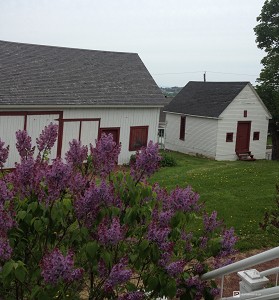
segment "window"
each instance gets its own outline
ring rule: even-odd
[[[247,117],[247,110],[244,110],[243,116],[246,117]]]
[[[254,132],[253,135],[253,140],[259,140],[260,132]]]
[[[181,116],[180,123],[180,135],[179,139],[184,141],[185,139],[185,132],[186,120],[186,116]]]
[[[233,134],[234,133],[230,132],[226,134],[226,142],[233,142]]]
[[[133,126],[135,127],[130,127],[130,136],[129,147],[129,151],[133,151],[138,150],[142,147],[145,146],[147,146],[148,130],[148,126]]]

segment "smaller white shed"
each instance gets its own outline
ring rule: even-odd
[[[166,116],[166,128],[165,145],[166,149],[177,151],[184,153],[197,155],[198,154],[218,160],[234,160],[238,159],[238,154],[247,153],[251,152],[255,159],[265,159],[266,155],[266,145],[269,119],[272,119],[271,115],[251,84],[248,82],[189,82],[173,99],[165,108]]]

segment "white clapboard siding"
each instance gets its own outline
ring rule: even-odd
[[[68,121],[64,122],[63,131],[62,154],[62,158],[66,157],[65,156],[65,154],[69,149],[69,144],[73,139],[80,140],[82,145],[84,145],[88,146],[88,151],[90,148],[90,144],[91,144],[95,145],[95,141],[98,137],[99,123],[99,121],[91,121],[84,119],[86,120],[80,121]]]
[[[62,149],[62,156],[64,159],[65,154],[69,149],[69,142],[70,142],[74,139],[78,140],[79,138],[79,132],[80,122],[64,122],[63,128],[63,132]]]
[[[44,115],[38,114],[40,115],[28,115],[27,118],[26,129],[29,136],[31,136],[32,140],[32,145],[36,146],[36,140],[45,128],[45,126],[49,125],[50,123],[57,124],[58,124],[57,118],[58,119],[59,118],[59,114],[42,114]],[[48,156],[49,159],[53,159],[56,158],[57,154],[57,140],[56,142],[51,150],[51,152]],[[38,151],[37,146],[35,150],[35,155],[37,155]]]
[[[5,165],[5,168],[12,168],[15,166],[15,162],[18,162],[20,159],[18,152],[15,145],[16,145],[16,136],[15,134],[19,129],[23,129],[24,125],[24,117],[22,116],[0,116],[0,137],[1,141],[5,142],[5,146],[9,145],[10,149],[9,152],[9,156],[7,161]]]
[[[198,118],[189,116],[186,116],[185,137],[184,141],[179,139],[180,133],[180,123],[181,115],[168,113],[166,115],[166,120],[167,124],[166,129],[166,136],[165,145],[166,149],[177,151],[194,155],[199,154],[214,158],[216,153],[217,126],[217,119]]]
[[[130,126],[148,126],[148,140],[157,141],[157,137],[159,120],[159,108],[150,107],[124,108],[94,108],[68,108],[60,109],[61,117],[63,111],[63,135],[62,142],[61,157],[64,158],[66,152],[69,148],[69,142],[75,139],[80,139],[82,144],[89,145],[91,142],[95,147],[95,141],[98,137],[99,128],[119,128],[119,138],[122,148],[118,162],[121,164],[129,162],[130,156],[135,152],[129,150]],[[20,160],[15,147],[15,131],[24,129],[25,117],[26,119],[26,128],[32,139],[33,145],[36,145],[36,139],[47,124],[51,122],[58,124],[59,114],[51,113],[48,114],[46,110],[39,111],[31,110],[25,115],[23,108],[22,116],[15,116],[12,112],[10,116],[0,116],[0,138],[11,146],[10,157],[8,162],[5,167],[9,168],[14,167],[14,163]],[[58,143],[57,141],[49,158],[55,158],[60,149],[57,149]],[[7,109],[5,112],[8,113]]]
[[[84,109],[80,108],[78,109],[64,109],[63,114],[63,118],[66,119],[76,118],[86,120],[84,119],[89,119],[96,118],[100,119],[100,128],[111,128],[115,127],[120,128],[120,135],[119,140],[122,146],[122,149],[118,160],[120,164],[126,163],[130,160],[130,155],[135,152],[129,151],[130,126],[148,126],[148,141],[151,140],[155,142],[157,141],[157,137],[159,120],[159,108],[94,108],[90,108]],[[95,146],[95,138],[93,133],[92,136],[87,135],[86,139],[87,143],[91,139],[92,139],[91,143]],[[66,142],[63,138],[63,147]],[[62,153],[62,157],[65,150],[65,147]],[[83,120],[82,124],[86,123]],[[67,122],[64,122],[64,127]],[[82,137],[83,135],[83,128],[82,130]],[[64,131],[65,134],[65,128]]]
[[[89,145],[91,144],[95,145],[95,141],[98,137],[99,125],[99,121],[85,121],[87,122],[82,122],[81,129],[81,142],[83,145],[87,145],[89,150]]]
[[[259,99],[249,85],[247,85],[223,112],[220,116],[218,124],[217,150],[216,159],[219,160],[235,160],[236,158],[235,150],[237,129],[237,125],[238,121],[251,121],[250,146],[250,150],[256,159],[265,159],[266,153],[266,145],[268,126],[268,114]],[[226,142],[226,132],[233,132],[233,142]],[[253,133],[257,131],[260,132],[260,139],[253,142]],[[244,110],[247,110],[247,117],[244,117]]]

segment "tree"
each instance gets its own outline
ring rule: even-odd
[[[260,85],[255,88],[271,113],[273,118],[270,122],[269,129],[272,138],[273,150],[272,159],[279,159],[279,0],[266,0],[263,6],[261,13],[257,19],[259,23],[254,29],[256,36],[256,42],[258,47],[266,52],[266,56],[261,61],[263,68],[257,81]]]

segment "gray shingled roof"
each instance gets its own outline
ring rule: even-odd
[[[149,73],[137,53],[127,53],[77,49],[0,41],[0,105],[123,105],[164,105],[165,100],[159,88]]]
[[[209,117],[218,118],[225,109],[249,82],[198,82],[190,81],[173,99],[170,104],[165,107],[165,111],[185,114],[192,115]]]

